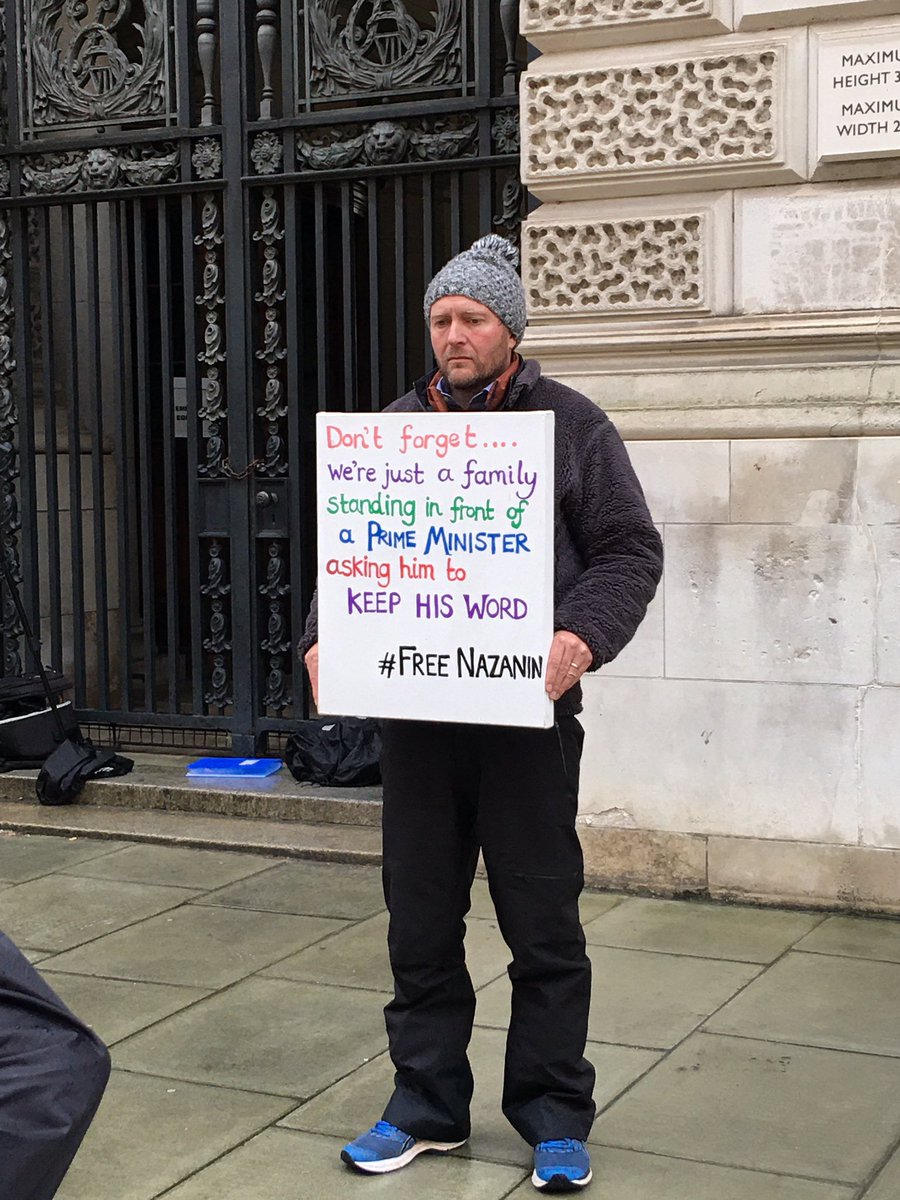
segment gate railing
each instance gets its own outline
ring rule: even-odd
[[[319,0],[291,3],[143,0],[111,6],[91,0],[76,10],[62,0],[7,0],[0,89],[7,103],[0,115],[0,543],[42,632],[46,659],[72,675],[81,719],[152,744],[203,742],[249,751],[284,734],[306,710],[306,689],[293,655],[314,575],[313,424],[318,409],[379,409],[431,363],[420,299],[433,272],[451,255],[491,228],[516,236],[524,199],[518,180],[515,4],[488,5],[469,0]],[[0,616],[4,673],[22,670],[22,643],[14,610],[4,595]]]

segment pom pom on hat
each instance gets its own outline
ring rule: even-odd
[[[437,300],[449,295],[462,295],[482,303],[499,317],[519,342],[524,334],[527,320],[524,288],[516,270],[519,259],[518,250],[510,241],[496,234],[490,234],[476,241],[471,247],[448,262],[433,279],[425,295],[424,307],[425,321],[429,321],[431,307]]]

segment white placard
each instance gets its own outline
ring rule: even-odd
[[[817,157],[824,161],[900,155],[900,25],[880,30],[837,35],[830,33],[818,35]]]
[[[550,728],[554,710],[543,685],[553,630],[553,413],[514,413],[464,414],[319,414],[317,420],[319,645],[320,660],[319,709],[324,713]]]

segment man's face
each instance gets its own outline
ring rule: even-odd
[[[454,393],[470,399],[500,375],[511,363],[516,341],[509,330],[491,310],[479,302],[464,296],[447,296],[436,301],[430,310],[430,330],[432,343],[438,366]]]

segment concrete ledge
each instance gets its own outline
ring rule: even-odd
[[[585,858],[585,877],[589,886],[621,890],[644,890],[662,894],[681,895],[707,892],[707,839],[702,836],[635,829],[592,827],[579,821],[579,834]]]
[[[275,776],[251,781],[220,779],[188,779],[184,773],[191,757],[147,754],[134,754],[135,770],[129,775],[121,778],[88,782],[82,794],[85,803],[98,806],[217,815],[279,821],[357,825],[381,828],[380,787],[331,789],[298,783],[285,768]],[[0,800],[34,802],[36,771],[0,775]]]
[[[860,846],[783,842],[749,838],[710,837],[708,841],[709,893],[714,898],[862,911],[900,913],[900,850]]]

